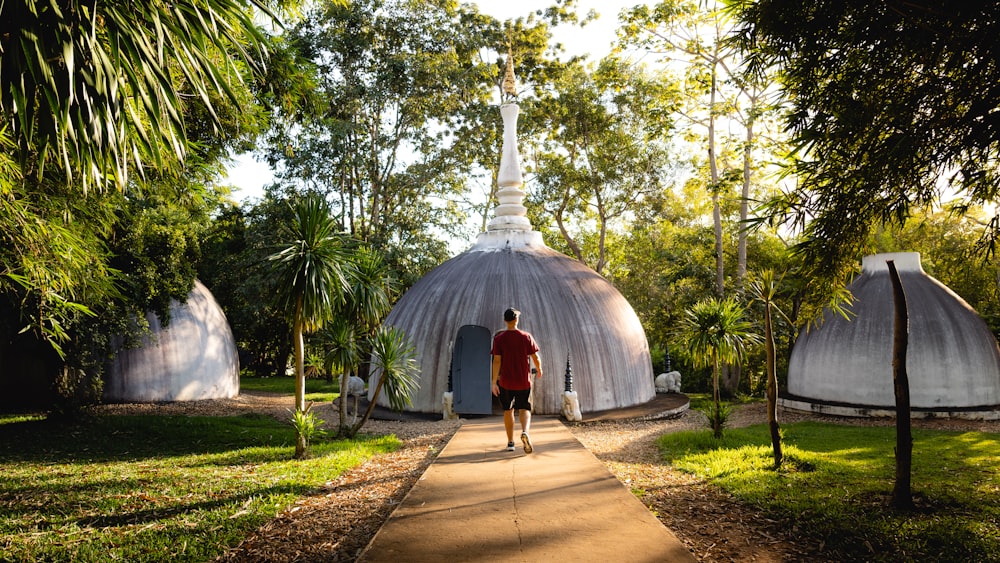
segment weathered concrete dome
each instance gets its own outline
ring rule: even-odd
[[[791,399],[822,404],[860,407],[855,414],[863,414],[867,408],[894,408],[892,365],[893,331],[893,297],[886,260],[893,260],[901,279],[906,296],[910,329],[906,362],[912,408],[916,410],[947,412],[966,410],[994,411],[1000,403],[1000,350],[993,335],[981,317],[960,297],[921,269],[919,253],[892,253],[864,257],[862,272],[848,287],[856,300],[851,308],[854,316],[849,320],[827,311],[822,324],[817,328],[802,332],[794,347],[789,364],[788,389]],[[823,410],[815,404],[811,410]]]
[[[104,390],[104,400],[108,402],[154,402],[187,401],[236,397],[239,391],[239,361],[234,338],[223,311],[205,286],[197,281],[185,304],[173,301],[170,308],[171,319],[168,327],[162,327],[155,314],[146,315],[152,333],[139,348],[122,350],[114,359]]]
[[[578,394],[581,413],[639,405],[655,398],[651,361],[644,330],[632,307],[607,280],[583,264],[545,246],[540,233],[533,230],[521,203],[524,195],[516,145],[517,105],[508,103],[500,108],[504,123],[504,140],[498,177],[498,205],[485,233],[481,233],[474,247],[431,271],[403,295],[385,322],[406,332],[415,345],[420,367],[420,385],[410,410],[418,412],[442,412],[450,371],[463,374],[453,378],[455,385],[490,403],[489,341],[494,333],[505,328],[501,315],[506,308],[513,307],[523,312],[518,327],[532,333],[538,343],[544,376],[533,387],[533,412],[558,415],[562,406],[567,360],[571,361],[573,388]],[[475,329],[470,333],[459,334],[463,327]],[[453,363],[453,356],[466,355]]]
[[[405,330],[416,345],[421,371],[420,388],[413,399],[412,411],[441,412],[443,394],[447,389],[452,347],[461,326],[476,325],[489,328],[491,334],[504,329],[502,313],[509,306],[522,311],[519,327],[533,334],[538,342],[544,375],[535,388],[533,412],[558,415],[562,404],[567,356],[571,361],[573,381],[583,413],[637,405],[651,400],[655,394],[651,363],[645,333],[632,307],[610,283],[585,265],[543,245],[508,246],[497,248],[476,247],[442,264],[416,283],[398,302],[385,323]],[[489,374],[484,375],[488,394]]]

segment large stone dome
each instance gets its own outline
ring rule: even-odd
[[[421,371],[419,390],[413,398],[413,410],[420,412],[441,412],[443,392],[447,391],[452,348],[460,327],[467,325],[487,326],[491,334],[504,328],[502,313],[509,306],[523,311],[519,327],[533,334],[539,344],[544,376],[536,384],[532,411],[543,414],[558,414],[561,409],[567,358],[571,361],[573,381],[583,413],[643,404],[654,397],[653,375],[646,337],[637,315],[621,294],[605,279],[581,263],[547,247],[512,243],[496,248],[478,246],[442,264],[419,281],[400,299],[385,323],[403,329],[415,343]],[[485,374],[487,394],[489,373]]]
[[[522,312],[519,328],[532,333],[539,345],[544,376],[535,383],[531,411],[543,414],[560,414],[566,387],[567,360],[571,361],[573,390],[577,392],[582,413],[632,406],[650,401],[656,395],[646,335],[632,307],[608,281],[585,265],[547,247],[526,216],[516,139],[517,104],[506,104],[500,107],[504,123],[504,138],[498,179],[498,203],[487,229],[472,248],[431,271],[403,295],[385,322],[406,332],[415,345],[420,368],[420,386],[413,399],[411,410],[419,412],[442,412],[451,372],[454,387],[489,403],[489,344],[492,333],[504,329],[502,311],[511,306]],[[456,407],[462,399],[455,394]]]
[[[185,303],[172,302],[170,309],[171,320],[168,326],[163,327],[155,314],[146,315],[152,332],[140,348],[122,350],[115,356],[104,390],[104,400],[110,402],[154,402],[187,401],[236,397],[239,391],[239,360],[234,338],[223,311],[207,288],[197,280]]]
[[[893,297],[886,260],[893,260],[901,279],[906,296],[910,329],[906,365],[910,388],[911,407],[916,410],[945,412],[967,410],[993,411],[1000,402],[1000,350],[993,335],[981,317],[960,297],[921,269],[919,253],[893,253],[864,257],[862,273],[848,286],[855,299],[850,320],[826,311],[822,325],[801,333],[791,355],[788,376],[788,391],[795,399],[822,404],[860,407],[862,414],[866,408],[894,408],[892,363],[893,335]]]

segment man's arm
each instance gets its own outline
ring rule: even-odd
[[[542,377],[542,369],[539,354],[536,352],[530,356],[533,361],[536,368],[538,378]]]
[[[495,396],[499,396],[498,380],[500,372],[501,356],[497,355],[492,356],[491,385],[491,391]]]

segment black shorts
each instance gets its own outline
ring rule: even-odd
[[[508,390],[499,385],[499,398],[500,404],[503,410],[522,409],[531,411],[530,396],[531,389],[519,390]]]

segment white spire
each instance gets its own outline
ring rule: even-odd
[[[500,106],[500,111],[503,122],[503,140],[499,170],[497,176],[497,194],[498,204],[494,209],[494,216],[487,225],[487,231],[479,235],[477,242],[473,249],[498,249],[527,246],[545,246],[540,233],[533,230],[523,203],[525,193],[521,188],[523,181],[518,150],[517,127],[519,108],[516,102],[516,82],[514,76],[512,54],[509,50],[504,79],[501,88],[501,97],[505,103]]]
[[[526,192],[521,190],[523,180],[520,168],[516,129],[519,107],[516,103],[508,103],[501,106],[500,110],[504,125],[503,143],[497,181],[499,189],[497,193],[498,204],[494,209],[494,217],[487,226],[487,231],[502,230],[531,231],[532,227],[526,215],[527,211],[522,203]]]

